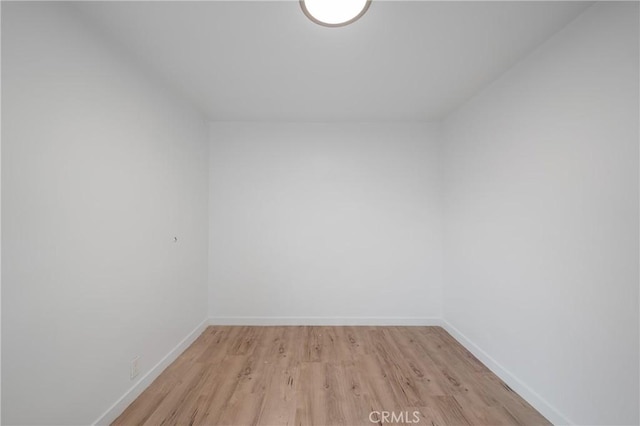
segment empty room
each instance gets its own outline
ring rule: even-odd
[[[399,0],[117,1],[1,1],[1,29],[1,424],[8,425],[382,426],[387,425],[638,425],[640,421],[640,3],[635,1],[403,1]]]

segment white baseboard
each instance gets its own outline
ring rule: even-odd
[[[354,326],[440,326],[442,322],[440,318],[428,317],[212,317],[208,319],[210,325],[233,325],[266,326],[289,325],[319,325]]]
[[[143,376],[120,398],[104,413],[91,425],[108,425],[116,419],[144,390],[183,352],[200,336],[208,324],[208,320],[205,319],[181,341],[164,357],[152,368]]]
[[[444,329],[488,368],[525,400],[551,422],[555,425],[568,425],[575,424],[562,415],[559,411],[545,400],[538,394],[500,364],[493,358],[456,328],[444,319],[441,324]]]

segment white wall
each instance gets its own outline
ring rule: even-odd
[[[2,258],[2,406],[3,424],[87,424],[93,421],[130,388],[129,361],[138,354],[141,358],[141,377],[206,317],[207,232],[207,125],[201,117],[150,82],[149,78],[120,57],[119,51],[104,43],[62,4],[2,3]]]
[[[210,127],[210,314],[215,322],[238,323],[423,323],[441,315],[441,255],[440,186],[438,162],[439,126],[424,124],[333,124],[311,123],[287,124],[213,123]]]
[[[445,319],[513,375],[543,397],[564,419],[580,424],[638,424],[638,335],[638,113],[638,3],[598,3],[445,121],[445,173]]]
[[[1,302],[2,286],[2,258],[1,251],[2,244],[0,244],[0,424],[2,417],[2,385],[1,387],[2,379],[1,363],[2,353],[2,341],[1,337],[2,323],[2,306]],[[1,153],[2,149],[1,136],[0,138],[0,196],[1,194],[1,184],[2,168]],[[0,242],[1,240],[2,231],[1,208],[1,196],[0,198]],[[0,93],[1,91],[2,74],[1,69],[1,53],[0,55]],[[2,102],[0,100],[0,134],[1,132],[1,116],[2,118],[1,110],[2,110],[1,106]],[[2,19],[2,5],[0,2],[0,23]],[[0,46],[2,37],[0,32]]]

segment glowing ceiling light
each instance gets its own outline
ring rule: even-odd
[[[330,27],[337,27],[347,25],[357,20],[366,12],[369,7],[371,0],[300,0],[300,4],[303,11],[308,18],[317,24]]]

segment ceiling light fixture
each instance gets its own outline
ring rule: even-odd
[[[317,24],[329,27],[337,27],[344,26],[356,21],[366,12],[369,7],[371,0],[300,0],[300,4],[303,11],[308,18]]]

